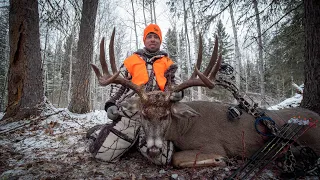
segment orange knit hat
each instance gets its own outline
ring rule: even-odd
[[[162,35],[161,30],[158,25],[154,24],[151,24],[147,26],[144,30],[143,42],[145,42],[146,37],[150,32],[151,34],[151,32],[156,34],[158,35],[160,39],[160,43],[162,43]]]

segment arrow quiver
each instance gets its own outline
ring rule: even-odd
[[[273,161],[281,154],[287,152],[291,145],[304,133],[311,128],[315,126],[316,122],[312,122],[309,120],[304,120],[293,118],[291,118],[288,122],[279,129],[278,135],[273,137],[260,149],[253,155],[249,158],[245,164],[236,171],[228,178],[229,180],[234,179],[254,179],[269,163]],[[292,166],[287,166],[288,170],[293,170],[293,163]],[[293,161],[294,163],[294,158]]]

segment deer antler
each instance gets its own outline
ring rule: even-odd
[[[108,68],[105,57],[104,41],[103,37],[100,44],[100,61],[103,73],[103,75],[101,75],[99,68],[93,64],[91,64],[92,67],[95,73],[98,78],[99,84],[102,86],[106,86],[112,83],[119,84],[120,84],[129,88],[136,92],[142,100],[146,100],[147,97],[142,87],[133,83],[129,80],[119,76],[120,72],[120,71],[117,70],[115,62],[114,47],[115,28],[114,27],[109,45],[109,55],[111,67],[113,74],[110,74]]]
[[[197,63],[196,63],[194,71],[192,75],[189,80],[186,81],[179,85],[172,88],[172,91],[177,92],[190,87],[197,86],[202,86],[207,87],[211,90],[215,85],[214,81],[217,73],[220,67],[222,58],[221,54],[217,60],[218,54],[218,39],[216,35],[214,50],[212,54],[211,59],[206,69],[205,70],[202,74],[199,70],[201,64],[202,58],[202,38],[200,34],[199,37],[199,47]],[[196,78],[197,74],[199,78]]]

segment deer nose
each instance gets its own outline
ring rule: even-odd
[[[151,146],[153,147],[147,149],[147,153],[149,157],[153,158],[158,157],[161,153],[162,149],[155,146]]]

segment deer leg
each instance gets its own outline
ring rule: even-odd
[[[198,150],[187,150],[185,151],[175,152],[173,155],[173,165],[176,167],[182,167],[180,168],[189,167],[194,167],[213,166],[226,166],[225,157],[223,156],[212,153],[204,153]]]

